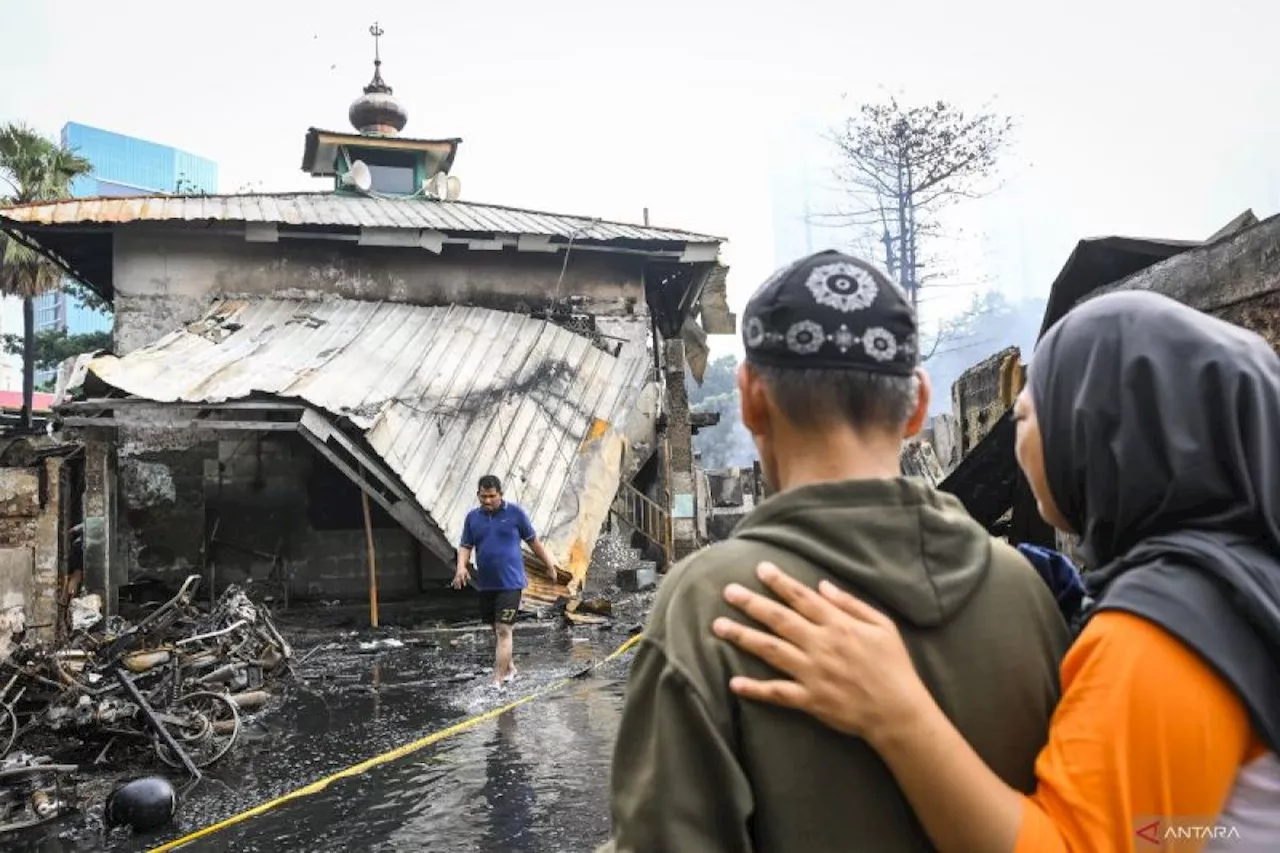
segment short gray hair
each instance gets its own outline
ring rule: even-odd
[[[854,369],[790,369],[751,363],[751,367],[769,387],[776,404],[793,423],[802,428],[817,428],[833,419],[842,420],[856,430],[875,429],[901,430],[915,410],[919,393],[919,377],[914,374],[905,376]]]

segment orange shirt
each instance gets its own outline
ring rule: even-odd
[[[1154,823],[1211,826],[1230,794],[1241,766],[1265,752],[1236,693],[1197,655],[1164,630],[1139,616],[1106,610],[1093,617],[1065,657],[1062,667],[1062,698],[1051,722],[1049,742],[1037,760],[1038,791],[1024,800],[1024,817],[1015,853],[1099,853],[1160,847],[1143,841],[1138,831]],[[1177,850],[1200,850],[1201,843],[1181,841]]]

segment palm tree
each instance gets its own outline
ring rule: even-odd
[[[11,123],[0,127],[0,179],[7,183],[12,193],[0,196],[0,205],[28,203],[67,197],[73,179],[93,170],[89,161],[21,124]],[[11,236],[0,233],[0,295],[13,295],[23,299],[24,337],[22,425],[29,429],[32,424],[35,354],[34,297],[60,286],[62,274],[58,267]]]

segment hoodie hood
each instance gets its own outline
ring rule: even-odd
[[[757,541],[792,553],[824,569],[893,612],[896,617],[923,629],[943,624],[966,603],[985,578],[991,562],[991,536],[969,516],[958,499],[911,478],[875,480],[853,480],[808,485],[774,495],[762,503],[737,527],[734,537]]]

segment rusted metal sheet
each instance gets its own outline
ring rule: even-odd
[[[553,555],[580,581],[618,485],[624,428],[648,378],[647,327],[643,318],[615,322],[609,329],[621,347],[615,356],[596,346],[587,337],[529,316],[475,307],[430,307],[333,299],[320,301],[270,299],[219,302],[200,320],[126,356],[101,356],[88,369],[112,386],[142,399],[166,403],[219,403],[260,395],[302,400],[361,429],[370,448],[402,482],[448,541],[456,544],[466,512],[475,504],[476,481],[493,472],[503,479],[506,496],[524,506]]]
[[[57,225],[114,224],[175,221],[192,222],[269,223],[295,226],[418,229],[450,233],[535,235],[581,241],[609,242],[616,241],[694,243],[720,243],[723,238],[679,230],[611,222],[596,219],[460,201],[447,202],[421,198],[368,197],[354,194],[324,192],[316,193],[190,196],[146,196],[111,198],[73,199],[0,208],[0,224]]]
[[[728,266],[718,263],[713,269],[704,286],[700,299],[700,310],[702,326],[708,334],[735,334],[737,329],[736,322],[736,315],[730,310],[727,293],[727,282]]]

